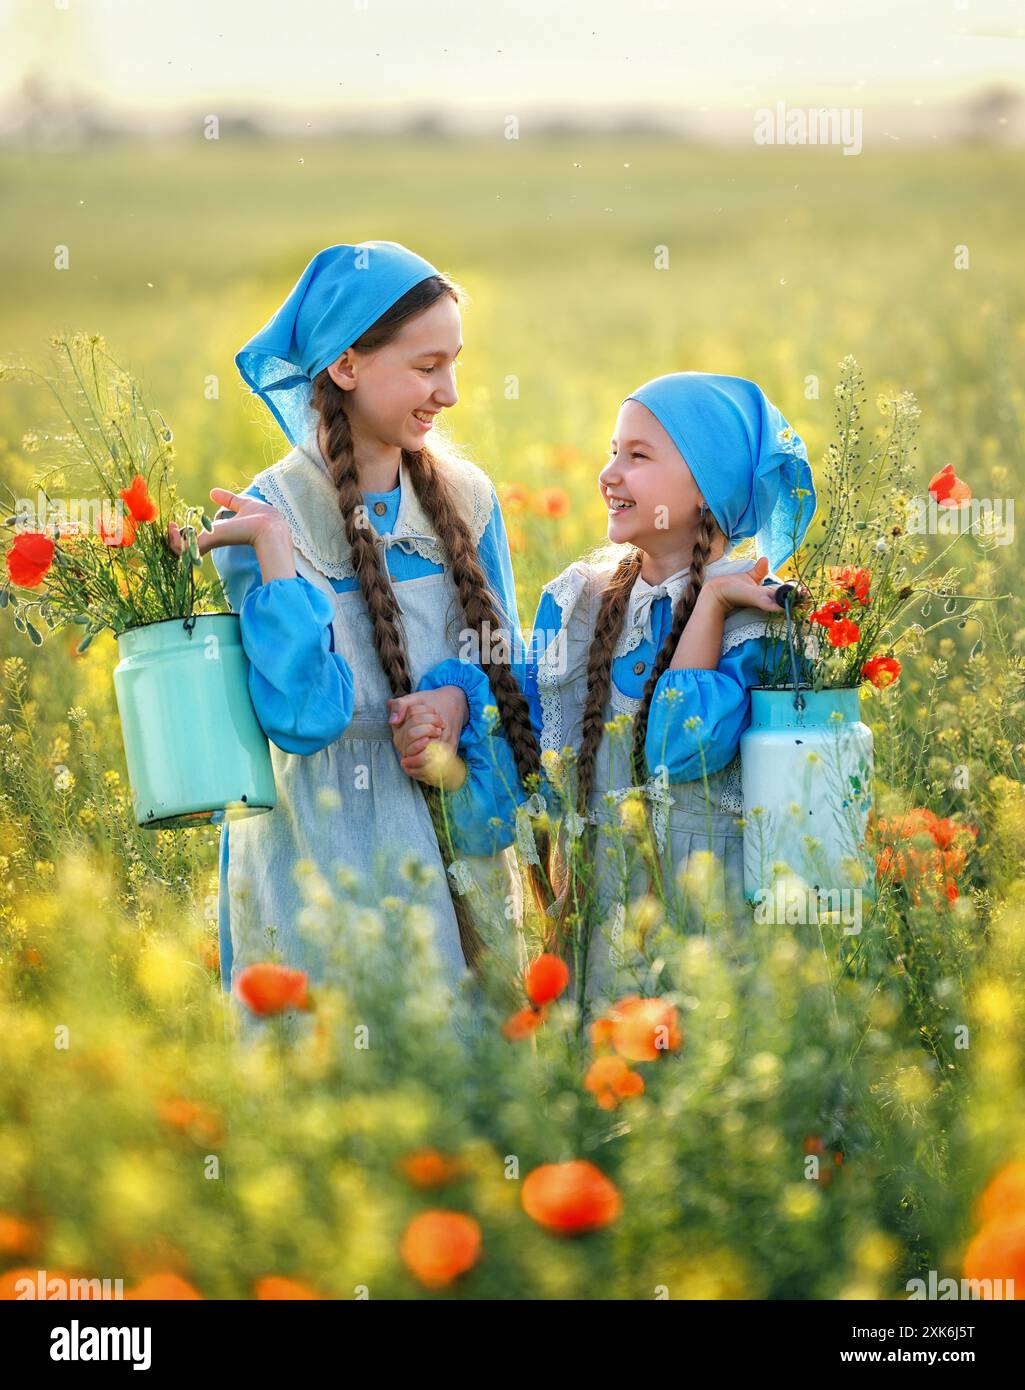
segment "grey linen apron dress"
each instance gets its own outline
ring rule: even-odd
[[[688,932],[705,932],[720,941],[750,928],[751,912],[743,902],[743,803],[739,751],[726,766],[702,779],[672,783],[654,770],[643,790],[656,839],[664,893],[674,908],[672,920]],[[648,876],[622,830],[622,802],[634,784],[630,768],[631,726],[623,719],[624,732],[618,735],[605,730],[597,751],[586,818],[570,815],[563,818],[554,850],[553,887],[559,896],[548,914],[556,917],[567,890],[567,842],[582,833],[584,822],[596,826],[593,889],[596,908],[587,955],[582,1003],[598,1013],[602,1002],[636,992],[653,993],[644,984],[647,968],[644,958],[624,945],[625,906],[648,892]],[[587,660],[608,571],[579,561],[549,584],[563,614],[563,626],[538,661],[537,678],[543,725],[542,754],[580,748],[583,712],[588,692]],[[772,616],[754,608],[734,611],[725,619],[721,655],[744,641],[771,631]],[[603,715],[604,722],[635,714],[641,701],[620,691],[613,677]],[[613,659],[635,649],[642,639],[642,627],[632,625],[633,593]],[[752,561],[721,559],[706,566],[706,576],[750,569]],[[674,602],[685,582],[655,588],[655,595],[667,591]],[[712,851],[716,861],[689,859],[696,851]],[[680,707],[681,721],[694,712]]]
[[[279,962],[307,971],[312,985],[331,978],[331,943],[302,928],[307,899],[299,886],[305,870],[314,865],[340,900],[336,875],[370,879],[379,891],[427,907],[433,921],[432,949],[440,969],[440,987],[469,999],[479,998],[461,948],[451,893],[466,891],[484,942],[521,933],[522,885],[513,849],[484,857],[459,856],[447,875],[431,816],[419,784],[401,769],[385,705],[392,692],[373,645],[371,621],[360,589],[336,593],[327,576],[347,577],[354,573],[333,486],[313,434],[304,445],[254,479],[265,498],[283,514],[291,530],[295,570],[329,597],[334,606],[333,642],[352,670],[355,691],[353,716],[342,738],[310,755],[291,754],[270,743],[279,804],[271,812],[231,823],[228,879],[234,980],[249,963],[269,959],[272,942]],[[393,590],[401,612],[413,689],[424,674],[444,659],[458,656],[463,616],[449,568],[442,572],[396,583]],[[393,543],[411,548],[440,564],[443,555],[403,464],[400,468],[401,500],[394,533],[373,536],[381,549],[381,570],[387,579],[386,551]],[[476,544],[490,515],[491,480],[476,466],[459,459],[453,491]],[[433,871],[414,888],[401,869],[412,860]],[[472,1010],[453,1023],[463,1038],[478,1026]],[[350,925],[343,914],[334,914],[342,930],[358,931],[359,912],[353,911]],[[251,1034],[251,1015],[242,1007],[243,1035]],[[346,949],[374,949],[349,941]]]

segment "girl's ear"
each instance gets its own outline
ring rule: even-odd
[[[355,358],[351,348],[347,348],[335,362],[328,364],[327,371],[332,381],[342,390],[353,390],[356,385]]]

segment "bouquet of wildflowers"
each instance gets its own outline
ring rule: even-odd
[[[204,509],[181,506],[172,479],[173,435],[162,415],[147,406],[138,385],[107,352],[101,336],[81,334],[52,337],[58,372],[44,375],[20,364],[0,366],[0,375],[13,379],[24,373],[46,383],[64,414],[64,424],[58,433],[24,436],[23,445],[28,452],[45,451],[46,467],[32,480],[32,498],[19,498],[4,486],[5,579],[0,590],[0,606],[12,609],[15,627],[37,645],[50,633],[74,623],[85,629],[77,649],[82,652],[103,629],[119,634],[130,628],[173,618],[190,618],[211,596],[214,587],[197,578],[201,560],[197,542],[197,525],[211,531],[212,523]],[[184,546],[180,556],[165,541],[168,519],[180,525]]]
[[[897,680],[901,674],[900,650],[919,645],[926,632],[953,621],[963,628],[981,601],[956,592],[959,570],[944,564],[950,551],[967,529],[984,534],[974,523],[965,528],[961,516],[972,504],[971,491],[948,464],[930,479],[927,498],[920,495],[914,476],[914,440],[920,411],[911,392],[879,398],[877,405],[887,424],[879,439],[865,450],[862,443],[863,378],[855,358],[845,357],[836,394],[837,439],[827,447],[824,482],[830,503],[829,512],[812,526],[788,567],[796,581],[806,586],[815,600],[792,612],[799,682],[812,690],[857,686],[864,681],[883,689]],[[791,687],[794,675],[787,644],[778,642],[762,673],[763,686]],[[918,605],[927,618],[938,600],[943,610],[928,627],[905,621],[910,610]],[[930,559],[923,537],[930,531],[953,538]]]

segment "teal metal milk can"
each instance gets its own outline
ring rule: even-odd
[[[788,595],[784,595],[791,663],[792,685],[786,688],[751,688],[751,723],[740,739],[744,814],[744,887],[748,903],[764,903],[782,878],[800,883],[834,907],[848,905],[852,895],[868,898],[875,896],[874,875],[865,841],[873,787],[873,735],[860,716],[860,695],[857,686],[814,691],[800,680]]]
[[[163,620],[128,629],[117,636],[120,659],[113,675],[136,821],[141,827],[166,828],[213,824],[274,809],[277,798],[268,740],[256,717],[248,686],[249,664],[241,641],[239,616],[230,612]]]

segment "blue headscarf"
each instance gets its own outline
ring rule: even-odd
[[[714,518],[731,545],[754,534],[760,555],[766,556],[772,571],[789,559],[806,534],[816,507],[815,490],[805,444],[755,382],[739,377],[687,371],[655,377],[627,397],[645,405],[664,427],[690,470]],[[794,490],[803,489],[808,495],[797,497]]]
[[[433,265],[398,243],[388,240],[329,246],[314,255],[285,301],[263,328],[236,353],[234,360],[246,384],[264,401],[293,446],[302,443],[317,421],[309,407],[313,378],[353,343],[413,286],[439,272]]]

